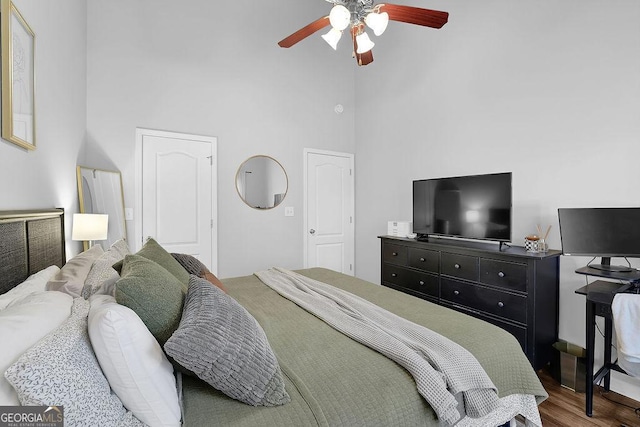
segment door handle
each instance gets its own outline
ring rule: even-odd
[[[311,235],[315,234],[316,230],[314,229],[310,229],[309,232]]]

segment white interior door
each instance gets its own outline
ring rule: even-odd
[[[216,192],[216,138],[142,129],[138,129],[139,161],[139,193],[140,207],[138,216],[140,224],[136,224],[137,234],[137,243],[141,246],[148,237],[152,237],[169,252],[183,253],[193,255],[206,265],[212,272],[217,273]]]
[[[355,274],[354,233],[354,159],[353,154],[304,149],[305,187],[304,205],[305,241],[305,268],[323,267],[351,275]]]

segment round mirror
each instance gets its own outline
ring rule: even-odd
[[[285,198],[288,188],[288,179],[285,170],[279,162],[269,156],[261,155],[251,157],[243,162],[239,168],[236,175],[236,188],[239,195],[244,202],[251,207],[257,209],[270,209],[279,205]]]

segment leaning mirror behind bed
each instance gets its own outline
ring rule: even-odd
[[[47,209],[45,210],[30,210],[0,211],[0,294],[5,293],[23,281],[30,275],[52,265],[60,267],[65,263],[64,228],[64,211],[60,209]]]

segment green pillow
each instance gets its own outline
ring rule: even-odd
[[[136,254],[125,256],[121,273],[121,278],[115,283],[115,297],[117,302],[132,309],[141,319],[161,345],[169,339],[174,331],[179,327],[184,301],[184,295],[180,281],[158,263]]]
[[[163,267],[178,279],[183,285],[183,293],[186,294],[189,281],[189,274],[182,266],[179,262],[158,243],[153,238],[149,238],[141,249],[136,254],[153,261],[157,263]],[[121,262],[113,265],[114,269],[120,273],[122,266]]]

